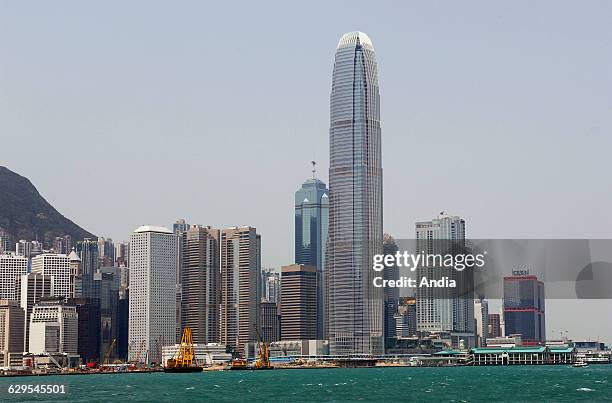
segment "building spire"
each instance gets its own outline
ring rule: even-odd
[[[316,179],[316,161],[312,160],[311,163],[313,167],[312,171],[313,177],[313,179]]]

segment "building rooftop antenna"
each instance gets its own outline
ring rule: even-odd
[[[311,163],[313,167],[312,171],[313,177],[313,179],[316,179],[316,161],[312,160]]]

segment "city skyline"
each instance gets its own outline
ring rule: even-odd
[[[207,118],[220,111],[207,100],[208,82],[201,78],[192,92],[161,69],[128,83],[114,69],[107,76],[84,58],[80,70],[65,67],[82,43],[74,35],[75,24],[53,30],[45,20],[27,36],[15,34],[23,29],[10,21],[10,15],[21,15],[26,11],[15,5],[7,9],[6,37],[19,38],[7,45],[11,56],[5,70],[14,84],[6,83],[6,95],[15,105],[33,103],[17,113],[8,103],[0,109],[3,133],[11,133],[1,159],[10,168],[31,178],[44,196],[69,217],[96,234],[121,240],[142,223],[170,224],[178,217],[219,227],[246,223],[256,226],[264,237],[262,265],[278,267],[291,261],[292,241],[286,234],[291,225],[291,192],[306,173],[313,153],[325,172],[329,61],[337,35],[354,27],[371,33],[383,49],[381,65],[385,73],[385,212],[385,230],[397,238],[411,238],[413,223],[447,208],[470,221],[470,237],[609,237],[608,193],[598,183],[604,183],[606,135],[611,123],[604,113],[609,102],[602,83],[609,82],[610,59],[601,56],[607,48],[601,18],[590,19],[588,26],[573,22],[576,17],[593,16],[587,7],[578,10],[556,2],[558,13],[542,22],[546,7],[538,4],[529,17],[509,6],[498,9],[488,6],[479,11],[501,26],[498,30],[485,23],[457,33],[451,29],[471,25],[468,14],[463,22],[446,16],[435,18],[431,29],[408,12],[401,19],[386,10],[390,27],[374,26],[351,9],[340,22],[325,16],[320,33],[292,31],[294,38],[271,39],[272,32],[256,30],[248,24],[226,39],[229,48],[246,50],[240,57],[208,44],[235,63],[254,56],[243,39],[248,28],[270,40],[256,49],[265,51],[266,62],[252,66],[257,72],[275,62],[280,65],[261,77],[264,87],[249,83],[251,74],[234,85],[211,85],[213,99],[218,87],[238,90],[235,99],[222,98],[221,118],[229,126],[223,131],[194,117],[204,110]],[[168,163],[136,181],[130,181],[127,169],[152,158],[164,158],[191,166],[194,149],[205,149],[209,141],[212,149],[245,156],[253,148],[261,158],[246,160],[255,166],[247,181],[231,170],[226,173],[243,188],[237,194],[211,175],[200,178],[207,188],[221,189],[228,194],[224,205],[188,185]],[[313,79],[302,84],[296,75],[286,76],[281,70],[295,70],[292,62],[282,61],[276,52],[297,39],[311,52],[290,53],[303,71],[313,71]],[[44,168],[54,162],[64,164],[64,171],[85,190],[76,195],[57,185],[57,174]],[[149,62],[159,47],[183,61],[200,60],[184,49],[173,52],[158,35],[154,46],[143,49],[143,58]],[[245,112],[261,138],[253,144],[243,126],[230,123],[227,115],[229,109]],[[126,56],[129,46],[110,50],[98,36],[105,28],[94,24],[83,37],[93,37],[102,55]],[[422,175],[410,175],[416,170],[405,162],[406,154],[416,167],[427,161],[419,149],[436,152],[440,166]],[[279,124],[253,104],[250,92],[278,108],[277,113],[295,120],[291,125],[281,118]],[[54,58],[32,40],[49,29],[61,57]],[[258,194],[256,177],[275,180],[265,197],[249,199],[235,195]],[[131,118],[112,106],[117,97],[126,95],[133,106],[123,106],[140,119]],[[469,183],[446,181],[448,173],[463,169],[471,177]],[[40,50],[49,74],[30,66],[35,50]],[[289,155],[255,147],[257,143],[276,144],[285,152],[296,142]],[[82,144],[84,135],[91,136],[90,152],[75,153],[74,144]],[[520,15],[524,33],[512,38],[503,30],[516,25]],[[501,228],[491,225],[499,211],[513,216]],[[571,77],[571,98],[555,86],[566,77]],[[144,89],[157,79],[167,80],[159,94]],[[127,76],[133,79],[140,65],[127,57]],[[215,139],[213,133],[238,133],[241,141]],[[416,14],[431,18],[440,8],[422,6]],[[399,57],[405,39],[414,61]],[[296,85],[304,98],[275,86]],[[117,20],[119,32],[132,32],[128,21]],[[104,189],[130,197],[98,197]],[[149,44],[149,38],[135,36],[131,44]],[[69,90],[74,84],[86,88],[79,96]],[[21,135],[37,140],[23,149]],[[174,180],[168,189],[159,189],[158,181]],[[537,34],[541,23],[548,27],[548,36]],[[161,18],[162,10],[151,8],[151,17]],[[585,61],[569,59],[565,54],[580,54]],[[118,80],[108,93],[100,87]],[[507,56],[495,49],[496,41],[502,44]],[[168,142],[173,145],[176,156],[168,156]],[[475,57],[457,60],[463,51]],[[161,64],[171,72],[182,67]],[[537,62],[529,63],[509,60],[513,57]],[[444,182],[449,187],[439,190],[434,184]],[[286,100],[296,100],[297,105],[283,106]],[[85,11],[76,7],[71,12],[78,16]],[[588,195],[589,209],[580,207]],[[281,73],[277,85],[271,75]],[[177,115],[189,118],[181,125]],[[182,66],[191,78],[194,72]],[[460,35],[451,41],[449,33]]]

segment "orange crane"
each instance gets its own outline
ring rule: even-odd
[[[164,372],[200,372],[204,369],[202,366],[198,365],[195,354],[195,347],[193,341],[192,332],[191,328],[187,327],[183,331],[182,339],[176,356],[168,360],[164,367]]]

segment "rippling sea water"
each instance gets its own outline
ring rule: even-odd
[[[506,401],[538,402],[587,401],[612,401],[612,365],[592,365],[586,368],[574,368],[567,366],[535,366],[408,368],[316,369],[292,370],[203,372],[195,374],[119,374],[0,378],[0,401],[53,401],[62,400],[80,402],[105,401],[140,401],[145,402],[168,401],[182,402],[199,401],[380,401],[445,401],[449,402]],[[33,394],[9,395],[7,391],[10,384],[64,384],[67,392],[63,395],[47,395]]]

